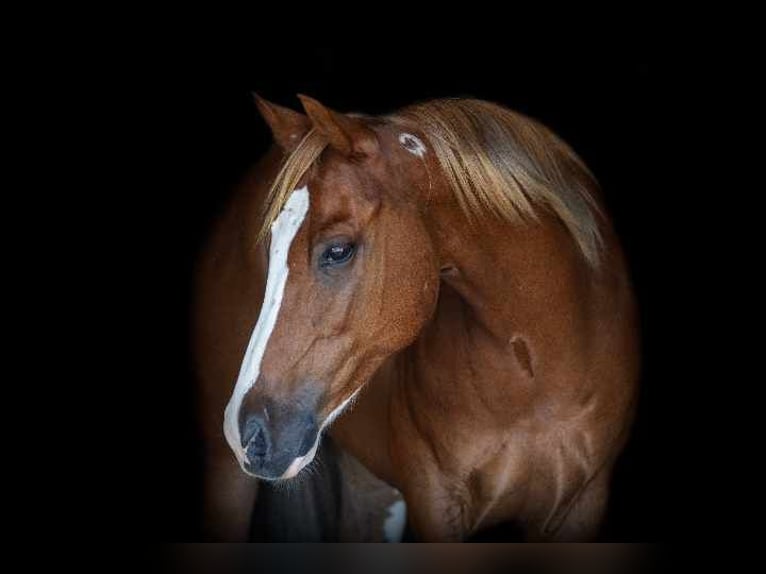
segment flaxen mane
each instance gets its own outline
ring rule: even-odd
[[[567,228],[587,260],[597,266],[602,241],[597,220],[599,209],[594,196],[597,186],[595,179],[584,164],[571,149],[544,126],[524,116],[492,103],[471,99],[440,99],[407,107],[384,119],[424,136],[435,154],[461,208],[474,223],[491,213],[513,223],[522,220],[536,220],[535,208],[544,208],[553,211]],[[286,159],[272,187],[266,205],[266,217],[258,239],[263,238],[289,196],[305,173],[319,158],[328,142],[313,129]]]

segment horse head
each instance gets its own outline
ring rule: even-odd
[[[225,412],[224,435],[246,473],[269,480],[292,478],[314,458],[323,430],[352,403],[366,382],[386,358],[411,343],[434,312],[437,300],[440,264],[423,212],[423,197],[434,191],[428,167],[428,149],[417,134],[403,132],[395,124],[334,112],[313,99],[300,96],[306,115],[257,99],[258,107],[287,157],[272,189],[262,235],[268,243],[269,260],[264,302],[245,353],[235,388]],[[252,234],[256,236],[258,222],[254,220]]]

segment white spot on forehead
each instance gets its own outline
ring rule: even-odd
[[[427,149],[423,142],[417,137],[408,133],[401,133],[399,136],[399,142],[406,150],[415,155],[422,158],[425,154]]]
[[[279,215],[271,226],[271,237],[269,265],[264,299],[259,317],[251,335],[231,398],[225,410],[224,425],[224,433],[227,441],[245,472],[246,451],[241,442],[239,424],[239,414],[242,401],[257,380],[260,372],[261,362],[278,316],[289,271],[287,260],[291,244],[302,224],[309,207],[309,189],[305,186],[293,191]]]

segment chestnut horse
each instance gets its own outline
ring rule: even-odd
[[[581,540],[593,538],[605,511],[613,465],[627,438],[636,397],[639,361],[636,310],[625,262],[592,174],[574,152],[542,124],[495,104],[473,99],[443,99],[410,106],[384,118],[342,114],[300,95],[305,114],[256,99],[277,143],[248,176],[218,223],[198,265],[195,334],[205,447],[205,522],[212,538],[247,538],[259,481],[290,481],[312,462],[324,433],[379,480],[397,489],[406,503],[407,523],[415,538],[426,541],[455,541],[500,523],[517,523],[528,540]]]

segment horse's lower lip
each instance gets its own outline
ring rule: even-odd
[[[280,481],[282,477],[271,477],[254,474],[253,477],[258,479],[258,480],[271,483]]]
[[[253,469],[250,463],[246,461],[244,464],[244,470],[251,476],[260,480],[272,482],[280,479],[283,473],[275,474],[263,474],[263,470],[256,471]]]

